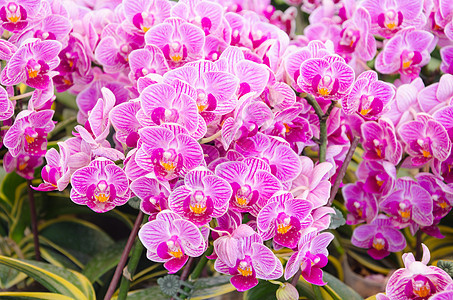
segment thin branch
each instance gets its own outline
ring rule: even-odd
[[[221,130],[220,130],[213,135],[209,137],[201,139],[199,143],[202,144],[204,144],[212,141],[216,139],[221,136]]]
[[[128,239],[127,243],[121,257],[116,269],[113,277],[106,294],[103,300],[110,300],[114,293],[119,280],[121,276],[130,252],[135,240],[144,216],[143,212],[140,210]]]
[[[419,229],[416,234],[416,247],[415,260],[420,261],[421,261],[422,257],[422,231]]]
[[[33,189],[31,188],[32,184],[32,180],[27,180],[28,190],[30,208],[31,218],[31,223],[33,235],[34,245],[35,259],[40,262],[41,258],[39,240],[37,222],[37,216]]]
[[[15,96],[9,98],[11,101],[18,100],[29,97],[30,96],[32,96],[33,92],[29,92],[27,93]]]
[[[352,158],[356,148],[360,140],[360,137],[355,136],[353,140],[343,163],[332,187],[330,197],[327,206],[331,206],[334,199],[338,191],[340,185],[345,175],[350,162]]]

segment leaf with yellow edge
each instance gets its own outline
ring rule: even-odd
[[[28,299],[33,300],[31,299],[42,300],[74,300],[73,298],[63,295],[54,293],[38,292],[0,292],[0,298],[3,299]]]
[[[231,276],[227,276],[221,275],[223,276],[210,277],[197,279],[194,284],[193,293],[192,291],[191,300],[197,300],[208,299],[235,291],[236,289],[230,282]]]
[[[0,256],[0,264],[13,268],[25,273],[40,283],[50,291],[64,295],[79,300],[88,300],[95,299],[95,295],[93,287],[86,277],[74,271],[67,269],[40,262],[25,260],[14,259],[6,256]]]

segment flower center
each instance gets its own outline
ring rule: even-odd
[[[181,258],[183,255],[184,254],[182,250],[179,246],[178,244],[171,240],[166,242],[167,245],[169,250],[168,253],[172,256],[176,258]]]
[[[196,191],[192,197],[191,195],[191,202],[189,206],[190,209],[194,214],[199,215],[204,214],[207,209],[206,197],[202,191]]]
[[[7,17],[7,18],[10,22],[14,23],[18,22],[21,18],[22,16],[20,6],[15,3],[8,3],[8,4],[6,7],[7,13],[6,11]]]
[[[108,201],[110,197],[110,190],[109,186],[105,180],[103,180],[98,183],[95,191],[94,192],[94,198],[99,202],[103,203]]]
[[[429,285],[427,282],[419,281],[415,281],[413,285],[413,290],[414,294],[415,294],[422,298],[429,296],[431,292],[430,289]]]
[[[411,215],[410,207],[406,207],[408,206],[404,203],[400,203],[399,206],[400,209],[398,211],[399,215],[405,220],[409,219]]]
[[[250,265],[245,261],[241,261],[237,269],[240,274],[245,277],[251,276],[253,273],[251,265]]]
[[[238,205],[243,206],[247,206],[251,199],[250,198],[250,197],[252,193],[251,188],[247,185],[242,187],[236,192],[236,194],[235,198]]]
[[[383,249],[384,249],[385,245],[385,240],[382,238],[374,238],[372,246],[373,246],[373,248],[379,251]]]
[[[290,224],[291,219],[290,217],[286,217],[283,221],[282,223],[277,224],[277,232],[281,234],[286,234],[292,227],[291,222]]]

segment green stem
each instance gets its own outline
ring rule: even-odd
[[[122,277],[119,289],[118,298],[116,299],[120,300],[123,300],[127,298],[127,296],[133,276],[135,273],[137,267],[140,260],[143,249],[143,246],[140,240],[137,238],[135,242],[134,247],[131,252],[131,256],[127,265],[126,269],[124,269],[128,271],[129,279],[124,276]],[[124,270],[123,273],[124,275]]]
[[[198,279],[202,271],[206,265],[208,261],[208,260],[207,256],[211,255],[213,251],[213,246],[210,246],[205,252],[202,256],[200,260],[192,272],[188,279],[191,281]],[[190,288],[189,287],[185,287],[184,290],[186,292],[190,292]],[[184,295],[180,295],[181,299],[185,299],[187,297]]]
[[[313,96],[309,95],[308,94],[305,98],[307,101],[313,108],[320,121],[320,125],[319,148],[319,162],[325,162],[326,160],[327,144],[327,120],[330,114],[330,113],[334,106],[334,103],[331,104],[325,115],[319,104]]]
[[[316,300],[322,300],[323,298],[320,287],[316,285],[311,284],[313,285],[312,286],[314,294]]]

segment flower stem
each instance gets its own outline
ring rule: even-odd
[[[199,142],[200,144],[204,144],[212,141],[216,139],[221,136],[221,130],[219,129],[220,130],[211,136],[206,138],[201,139]]]
[[[324,113],[319,104],[313,96],[308,95],[304,97],[307,101],[313,108],[320,121],[320,125],[319,148],[319,162],[326,162],[327,142],[327,120],[334,106],[335,106],[333,101],[325,114]]]
[[[137,238],[135,242],[134,247],[131,252],[131,256],[127,266],[125,270],[127,270],[128,278],[125,276],[122,277],[120,284],[118,296],[117,300],[123,300],[127,298],[127,296],[133,276],[135,273],[137,267],[140,260],[143,249],[143,246],[140,240]],[[123,274],[124,276],[124,271]]]
[[[114,275],[111,281],[106,294],[103,300],[110,300],[113,295],[115,291],[118,282],[121,276],[128,257],[132,247],[135,240],[144,216],[143,212],[140,210],[129,237],[124,250],[120,259],[120,261],[116,268]]]
[[[201,258],[200,260],[192,272],[188,279],[191,281],[198,279],[202,271],[206,265],[208,261],[208,260],[207,256],[211,255],[213,251],[213,246],[211,245],[204,253]],[[190,289],[190,288],[185,286],[184,291],[189,293]],[[187,295],[180,295],[181,299],[185,299]],[[182,275],[181,278],[182,280]]]
[[[34,91],[23,94],[15,96],[8,98],[12,101],[17,100],[29,97],[30,96],[32,96],[33,92]]]
[[[301,275],[302,270],[300,269],[302,268],[299,268],[295,275],[293,277],[291,281],[291,283],[295,288],[297,284]]]
[[[37,223],[37,216],[35,202],[33,189],[31,188],[32,184],[31,180],[27,180],[28,190],[30,208],[31,218],[31,223],[33,235],[34,244],[35,258],[38,262],[39,261],[41,260],[40,249],[38,232]]]
[[[354,154],[356,148],[361,138],[356,136],[351,143],[351,145],[344,160],[339,172],[332,187],[330,197],[327,206],[331,206],[334,199],[338,191],[339,187],[342,182],[343,178],[345,175],[350,162]]]
[[[415,260],[420,261],[421,261],[422,257],[422,231],[419,229],[416,234],[416,247]]]

